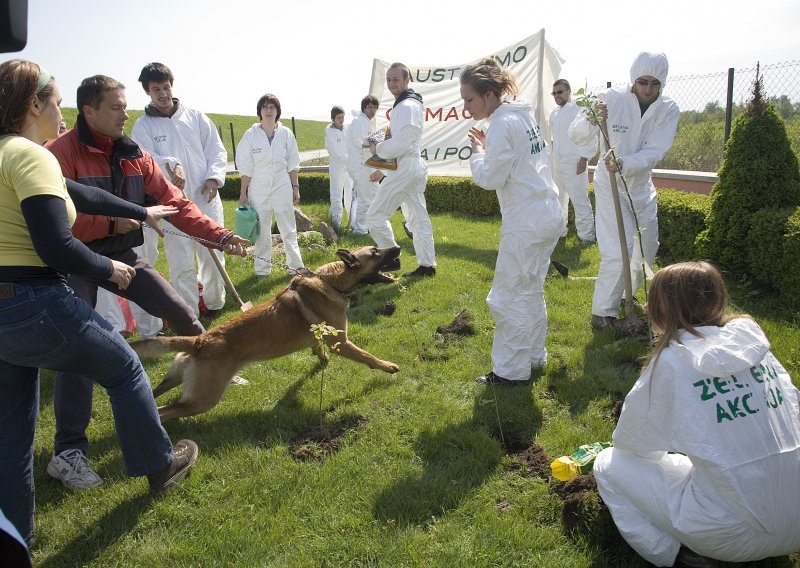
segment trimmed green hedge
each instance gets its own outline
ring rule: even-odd
[[[706,228],[706,218],[710,209],[710,198],[706,195],[686,192],[673,189],[659,189],[658,193],[659,225],[659,238],[660,244],[658,256],[662,265],[698,258],[698,252],[695,245],[696,236]]]
[[[768,209],[754,215],[752,229],[746,242],[740,244],[741,254],[748,259],[754,278],[761,284],[775,288],[784,294],[800,296],[800,251],[800,208]],[[711,204],[710,196],[671,189],[659,189],[659,260],[661,265],[700,258],[701,252],[696,246],[697,237],[705,230]],[[426,189],[426,202],[430,212],[448,212],[479,216],[499,216],[499,207],[495,192],[479,189],[469,178],[449,177],[430,177]],[[327,173],[300,173],[301,203],[329,201],[329,177]],[[238,199],[240,188],[239,175],[227,176],[221,195],[226,199]],[[594,193],[590,190],[590,199],[594,202]]]
[[[301,203],[316,202],[328,202],[330,198],[329,195],[329,177],[327,173],[302,173],[299,175],[300,195]],[[239,175],[227,175],[225,184],[220,191],[220,195],[223,199],[238,200],[241,188],[241,181]]]

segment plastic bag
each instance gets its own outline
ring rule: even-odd
[[[551,472],[553,477],[561,481],[567,481],[592,470],[595,458],[604,449],[611,446],[611,442],[597,442],[580,446],[575,452],[568,456],[563,456],[558,458],[551,463]]]
[[[248,205],[248,204],[238,206],[235,213],[235,219],[236,233],[242,237],[253,243],[258,239],[259,233],[259,220],[257,212]]]

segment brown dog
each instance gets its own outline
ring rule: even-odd
[[[363,285],[394,282],[394,278],[381,273],[380,269],[398,260],[401,248],[378,249],[374,247],[363,247],[352,252],[340,249],[336,254],[342,260],[323,265],[313,274],[295,276],[290,283],[275,299],[250,310],[223,324],[195,337],[159,337],[133,343],[132,347],[141,358],[152,358],[171,352],[179,352],[163,380],[152,392],[156,397],[182,383],[184,387],[180,398],[175,402],[158,408],[161,421],[205,412],[217,404],[231,379],[242,368],[255,361],[276,358],[310,347],[324,364],[329,358],[310,329],[311,324],[325,323],[340,331],[338,336],[327,336],[323,339],[330,347],[339,342],[338,353],[347,358],[388,373],[400,371],[396,364],[378,359],[349,341],[347,334],[347,296]]]

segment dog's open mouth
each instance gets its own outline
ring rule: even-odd
[[[399,266],[399,260],[401,249],[397,247],[391,249],[387,249],[384,257],[377,269],[374,275],[373,283],[391,283],[397,281],[396,277],[382,270],[397,270]]]

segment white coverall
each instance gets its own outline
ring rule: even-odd
[[[637,97],[631,91],[632,83],[624,87],[615,87],[597,96],[608,104],[608,127],[610,142],[617,156],[623,159],[622,173],[625,177],[641,230],[645,262],[651,267],[658,249],[657,193],[651,179],[652,169],[666,154],[673,142],[678,123],[679,111],[677,104],[661,94],[642,115]],[[592,315],[617,317],[624,290],[623,267],[617,223],[611,193],[609,172],[601,161],[595,171],[594,181],[596,234],[601,260],[592,303]],[[632,276],[634,295],[643,281],[642,258],[633,213],[620,178],[617,174],[619,192]],[[586,144],[599,135],[599,128],[588,121],[585,114],[580,113],[569,128],[570,140],[579,145]],[[663,87],[666,80],[666,69],[661,77],[656,69],[648,69],[646,65],[638,65],[644,72],[637,71],[637,58],[631,71],[632,81],[639,77],[649,75],[660,79]],[[601,142],[601,153],[605,153],[605,145]]]
[[[487,300],[495,325],[492,353],[493,370],[495,374],[512,381],[529,379],[532,367],[543,366],[546,362],[545,342],[547,330],[547,317],[543,287],[550,261],[550,256],[557,243],[562,227],[562,215],[557,191],[552,180],[545,142],[530,112],[532,107],[526,100],[502,103],[490,116],[485,139],[485,153],[473,153],[469,161],[475,183],[484,189],[496,191],[502,218],[499,246],[494,278]]]
[[[173,171],[178,164],[182,166],[185,178],[184,194],[205,214],[221,225],[225,223],[222,202],[218,194],[209,204],[206,195],[200,194],[204,183],[208,179],[215,180],[220,188],[224,185],[227,165],[227,154],[216,127],[205,114],[179,103],[177,111],[170,117],[159,117],[146,114],[137,120],[132,130],[131,137],[140,147],[152,155],[168,179],[167,164]],[[168,223],[164,228],[180,234],[176,235],[165,232],[164,247],[168,262],[170,283],[199,317],[199,303],[198,280],[203,284],[203,300],[209,310],[223,309],[225,302],[225,286],[223,278],[209,254],[215,254],[224,267],[225,261],[222,251],[212,251],[186,235]],[[144,248],[136,250],[153,264],[157,257],[157,234],[147,231]],[[134,314],[139,322],[141,310],[135,310]]]
[[[426,205],[424,193],[427,181],[427,166],[420,154],[423,123],[423,104],[414,98],[407,98],[396,104],[390,114],[390,124],[391,138],[378,144],[376,152],[379,157],[386,159],[397,158],[397,170],[381,170],[386,176],[381,183],[366,215],[366,224],[371,236],[379,248],[397,247],[389,219],[402,204],[409,231],[413,231],[413,243],[419,266],[435,267],[436,263],[432,228]]]
[[[681,544],[701,555],[729,562],[742,562],[789,554],[800,549],[800,394],[786,371],[770,351],[770,344],[758,325],[748,318],[738,318],[721,327],[705,326],[696,329],[706,337],[699,338],[685,331],[662,351],[656,362],[648,365],[627,396],[613,437],[614,447],[600,452],[593,467],[598,489],[624,539],[644,558],[657,566],[672,566]]]
[[[347,148],[347,170],[354,184],[356,196],[353,208],[355,212],[351,224],[354,234],[367,234],[366,214],[378,189],[378,184],[369,180],[369,176],[373,169],[364,165],[365,161],[371,157],[371,153],[368,147],[363,146],[365,138],[375,130],[375,124],[361,111],[358,116],[348,125],[345,132]]]
[[[550,124],[552,135],[551,157],[553,179],[558,189],[564,218],[562,236],[566,236],[569,202],[572,201],[575,214],[575,224],[578,236],[582,241],[591,242],[595,240],[595,233],[593,213],[588,193],[588,167],[581,174],[575,173],[581,158],[591,159],[597,152],[597,137],[592,138],[586,146],[578,146],[569,139],[568,128],[580,111],[580,107],[571,99],[563,107],[557,106],[550,115]]]
[[[347,171],[347,157],[348,151],[344,132],[331,124],[326,128],[325,147],[329,155],[330,203],[331,203],[330,216],[337,229],[341,226],[343,204],[352,228],[351,206],[353,199],[353,183]]]
[[[255,244],[254,257],[254,270],[256,275],[263,276],[271,273],[272,242],[271,231],[273,213],[284,244],[287,265],[291,268],[301,268],[303,264],[298,243],[293,200],[293,192],[289,172],[299,169],[299,154],[295,137],[291,130],[278,122],[271,143],[260,123],[256,123],[245,132],[237,147],[237,164],[241,175],[251,177],[248,189],[248,201],[259,215],[259,236]]]

